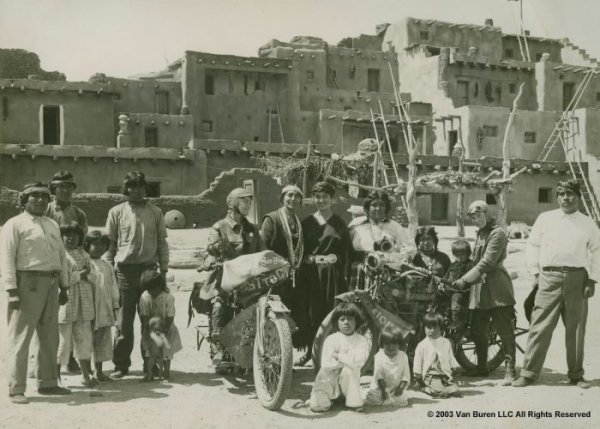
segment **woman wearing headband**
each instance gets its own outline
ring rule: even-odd
[[[335,296],[347,291],[347,277],[349,272],[350,254],[351,248],[349,232],[345,222],[341,217],[332,212],[332,204],[335,191],[333,186],[327,182],[319,182],[312,187],[313,201],[318,211],[302,220],[302,228],[304,236],[304,259],[299,271],[297,290],[297,298],[298,310],[295,321],[300,329],[296,334],[296,341],[299,348],[306,348],[306,352],[295,364],[301,366],[310,360],[313,340],[320,324],[329,312],[333,309]]]

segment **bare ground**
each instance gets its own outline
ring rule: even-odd
[[[81,427],[124,428],[226,428],[233,427],[313,428],[383,427],[429,427],[433,426],[482,428],[493,427],[571,427],[596,427],[600,422],[600,338],[595,328],[600,322],[598,296],[590,301],[586,350],[586,376],[594,386],[586,391],[567,385],[564,343],[564,329],[558,324],[541,379],[536,385],[522,389],[496,386],[503,373],[500,368],[487,380],[459,380],[464,393],[464,399],[434,400],[418,392],[410,391],[410,406],[402,409],[372,408],[361,415],[338,406],[326,414],[315,414],[296,405],[309,397],[313,375],[311,367],[296,370],[289,398],[279,412],[270,412],[262,408],[256,398],[251,377],[226,377],[214,375],[205,345],[197,352],[195,325],[205,322],[200,318],[193,319],[190,328],[186,328],[188,287],[198,276],[191,270],[173,270],[175,277],[174,288],[178,311],[176,322],[181,332],[184,348],[174,359],[171,383],[141,383],[141,360],[137,343],[134,350],[132,372],[124,380],[105,382],[95,391],[79,387],[79,376],[63,374],[63,384],[73,389],[73,394],[65,397],[41,397],[35,391],[34,380],[30,380],[28,394],[32,403],[24,406],[10,404],[7,394],[0,396],[0,427],[15,428],[39,427],[44,428],[77,428]],[[508,270],[519,275],[514,281],[521,327],[525,324],[521,304],[529,289],[530,280],[527,276],[524,259],[524,242],[514,240],[509,246]],[[207,233],[201,230],[170,231],[170,242],[175,249],[202,248]],[[500,417],[518,411],[573,412],[591,412],[591,418],[575,417],[568,418]],[[4,322],[0,328],[0,383],[6,386],[6,327]],[[441,227],[441,249],[447,251],[455,229]],[[473,411],[495,413],[495,417],[473,417]],[[518,341],[523,348],[527,339],[521,336]],[[471,417],[459,417],[458,412],[471,413]],[[445,412],[447,417],[436,417],[435,412]],[[5,309],[4,294],[0,294],[2,301],[0,308]],[[522,363],[522,354],[518,354],[518,364]],[[473,229],[468,229],[468,236],[473,236]],[[427,412],[434,412],[434,417],[428,417]]]

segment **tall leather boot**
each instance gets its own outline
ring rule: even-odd
[[[516,378],[515,363],[514,359],[510,356],[506,356],[505,361],[505,375],[503,380],[500,384],[503,386],[510,386],[512,383]]]

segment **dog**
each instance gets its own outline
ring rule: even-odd
[[[162,332],[162,321],[160,317],[152,317],[149,321],[149,332],[145,342],[145,349],[147,357],[147,372],[143,381],[153,381],[155,376],[162,380],[163,374],[165,357],[168,355],[171,348],[170,344],[164,332]]]

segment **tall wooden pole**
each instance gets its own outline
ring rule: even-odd
[[[312,144],[310,139],[307,144],[307,149],[306,160],[304,168],[304,170],[302,188],[303,193],[306,197],[307,193],[307,186],[308,166],[309,160],[311,152],[311,146]]]
[[[418,224],[418,216],[416,190],[417,186],[416,182],[417,174],[417,167],[416,163],[422,141],[417,139],[414,146],[410,149],[409,153],[408,174],[408,178],[406,190],[407,215],[409,223],[409,232],[411,237],[415,237]]]
[[[517,109],[518,101],[522,94],[524,83],[521,83],[517,94],[513,102],[512,109],[509,116],[505,130],[502,148],[503,160],[502,165],[503,179],[510,179],[510,169],[509,146],[508,148],[510,130],[514,121],[515,114]],[[499,194],[498,209],[498,217],[497,219],[499,226],[505,230],[507,229],[507,196],[508,186],[503,186]]]

